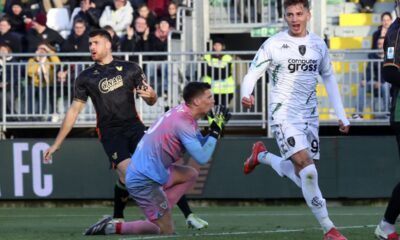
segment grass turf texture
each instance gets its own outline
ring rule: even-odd
[[[83,236],[81,232],[104,215],[111,213],[112,209],[108,207],[58,207],[48,208],[42,207],[32,208],[28,207],[16,208],[4,207],[0,209],[0,239],[7,240],[31,239],[35,240],[92,239],[124,239],[128,240],[141,239],[211,239],[225,240],[248,239],[254,240],[283,239],[302,239],[322,239],[322,233],[317,222],[307,207],[303,206],[254,206],[220,207],[215,206],[211,207],[199,207],[194,209],[195,213],[209,222],[209,228],[202,230],[192,230],[187,228],[184,218],[177,208],[173,209],[177,235],[171,236],[142,236],[128,235],[92,236]],[[383,215],[384,207],[359,206],[341,206],[328,208],[331,218],[343,234],[352,240],[363,239],[374,239],[373,231],[376,225]],[[138,208],[133,206],[128,206],[125,214],[127,220],[144,219]]]

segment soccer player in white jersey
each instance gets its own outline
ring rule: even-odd
[[[269,165],[282,177],[287,177],[300,187],[307,204],[323,229],[325,240],[342,240],[346,239],[335,227],[328,215],[325,198],[324,200],[318,184],[318,174],[313,160],[319,160],[319,148],[317,99],[316,94],[317,76],[321,75],[330,99],[339,121],[339,132],[348,133],[350,126],[343,107],[335,78],[333,74],[327,47],[321,38],[307,31],[307,23],[311,17],[308,0],[284,0],[285,18],[288,25],[288,29],[277,34],[265,41],[258,51],[243,81],[241,88],[242,106],[249,108],[254,105],[253,89],[257,80],[267,71],[270,79],[271,85],[269,101],[269,122],[281,152],[281,157],[268,152],[262,142],[257,142],[253,145],[252,154],[244,164],[244,173],[248,175],[260,162]]]

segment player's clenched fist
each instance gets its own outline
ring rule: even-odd
[[[251,97],[243,97],[241,102],[242,102],[243,107],[247,108],[251,108],[254,104],[255,103],[254,96],[252,95],[249,96]]]

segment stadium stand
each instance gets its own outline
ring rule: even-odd
[[[186,0],[177,9],[176,29],[168,35],[168,53],[162,53],[140,52],[135,54],[141,66],[150,68],[164,62],[150,61],[152,55],[166,54],[168,75],[165,81],[168,81],[166,95],[155,107],[151,108],[139,103],[139,110],[146,124],[149,124],[168,107],[179,104],[182,87],[187,81],[199,81],[201,69],[206,63],[202,58],[209,50],[211,36],[218,33],[226,35],[242,33],[265,38],[286,27],[278,13],[276,1],[251,0],[246,2],[242,1],[211,0],[207,1]],[[360,7],[356,1],[330,0],[324,5],[319,2],[311,1],[315,6],[325,10],[328,20],[314,19],[320,25],[331,49],[333,65],[339,84],[346,110],[349,116],[356,113],[358,89],[359,82],[365,74],[366,68],[369,62],[368,55],[371,44],[372,34],[380,23],[380,12],[385,11],[390,11],[394,8],[392,1],[377,1],[374,7],[374,13],[359,13]],[[40,127],[58,127],[63,116],[64,112],[42,113],[37,113],[43,121],[29,121],[32,116],[27,113],[24,104],[29,88],[27,84],[26,63],[23,59],[27,59],[33,55],[19,55],[21,61],[14,63],[7,63],[17,70],[18,75],[10,76],[14,87],[2,91],[10,91],[13,101],[13,111],[0,113],[3,117],[0,126],[3,131],[9,128]],[[258,126],[262,128],[267,127],[265,102],[268,97],[267,91],[268,87],[267,77],[259,82],[256,92],[257,102],[256,108],[249,110],[244,110],[238,101],[239,87],[236,88],[231,106],[234,116],[229,125],[234,126]],[[69,54],[58,52],[57,54],[62,60],[55,68],[66,71],[67,80],[61,83],[57,81],[53,84],[57,90],[60,84],[73,84],[73,79],[83,67],[88,66],[91,62],[77,61],[72,61],[73,57],[89,56],[87,54],[73,53]],[[232,64],[234,78],[238,86],[249,65],[255,49],[240,52],[232,51],[226,53],[235,56]],[[48,21],[47,25],[62,33],[70,30],[69,13],[66,8],[50,9],[47,15]],[[374,115],[384,115],[388,113],[387,108],[376,112],[371,108],[376,97],[371,94],[367,94],[367,104],[363,113],[365,121],[355,124],[380,125],[388,125],[387,119],[375,119]],[[333,111],[329,104],[323,86],[319,84],[317,92],[320,102],[321,124],[328,125],[335,123]],[[95,112],[89,103],[83,117],[79,119],[77,126],[87,127],[94,126]],[[73,94],[70,90],[57,97],[53,105],[70,102]],[[121,58],[128,59],[133,53],[116,53]],[[160,84],[160,80],[156,76],[151,84]],[[45,90],[53,91],[52,87]]]

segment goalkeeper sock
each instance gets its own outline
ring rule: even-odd
[[[155,224],[147,220],[136,220],[138,221],[134,221],[122,223],[116,223],[114,229],[115,227],[115,233],[123,235],[138,234],[142,235],[143,234],[160,234],[160,228]],[[106,232],[107,234],[107,230],[106,228]]]
[[[384,220],[389,223],[393,225],[395,224],[397,218],[398,218],[400,211],[400,184],[399,182],[393,190],[392,195],[390,199],[384,215]]]
[[[301,181],[301,187],[304,198],[307,204],[320,224],[324,232],[325,233],[335,226],[329,218],[325,200],[323,197],[318,185],[318,174],[314,164],[311,164],[301,170],[299,173]]]
[[[114,190],[114,211],[113,218],[124,218],[124,214],[123,213],[126,205],[128,201],[129,194],[127,190],[126,189],[124,182],[123,184],[118,178],[118,180],[115,185]]]
[[[183,195],[179,200],[177,203],[178,207],[184,215],[186,219],[192,212],[189,205],[188,206],[188,202],[185,195]]]

